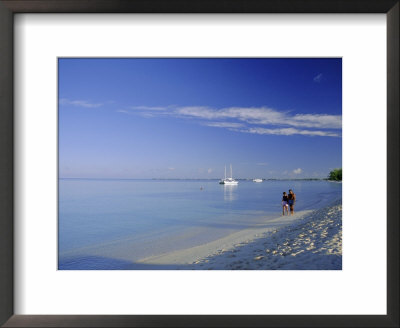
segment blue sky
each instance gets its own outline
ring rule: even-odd
[[[60,58],[59,64],[59,174],[61,178],[75,177],[98,178],[222,178],[225,165],[232,164],[235,178],[325,178],[331,169],[342,166],[342,64],[339,58],[281,59],[264,58],[256,59],[136,59],[89,59]]]

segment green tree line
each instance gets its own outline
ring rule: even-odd
[[[328,178],[328,180],[341,181],[342,181],[342,168],[338,169],[335,169],[330,172]]]

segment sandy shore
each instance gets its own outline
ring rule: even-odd
[[[342,266],[342,206],[340,200],[327,207],[314,211],[307,211],[299,212],[292,216],[283,216],[251,228],[243,230],[221,239],[207,244],[144,259],[139,263],[151,265],[161,265],[168,266],[168,269],[215,270],[250,270],[254,269],[263,270],[286,270],[290,269],[299,270],[340,270]]]
[[[234,269],[245,270],[253,269],[272,270],[341,270],[342,266],[342,206],[340,201],[335,204],[319,210],[291,225],[269,232],[251,242],[236,245],[234,249],[226,252],[220,251],[218,255],[205,258],[193,264],[190,269],[209,269],[230,270]]]

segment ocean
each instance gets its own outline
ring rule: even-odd
[[[239,230],[245,229],[281,215],[282,209],[281,204],[282,192],[293,188],[297,199],[294,211],[322,208],[342,196],[342,184],[325,181],[287,180],[268,180],[258,183],[248,180],[240,180],[238,185],[234,186],[219,185],[218,180],[158,180],[68,179],[59,179],[58,230],[58,270],[119,270],[132,268],[131,264],[144,258],[172,251],[200,245],[226,236]]]

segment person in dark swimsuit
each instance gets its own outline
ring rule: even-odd
[[[293,215],[294,213],[294,207],[296,200],[296,196],[292,190],[290,188],[288,196],[288,203],[290,210],[290,214]]]
[[[286,209],[286,213],[288,216],[288,197],[286,193],[287,192],[283,192],[282,205],[282,215],[286,215],[283,213],[285,213],[285,209]]]

